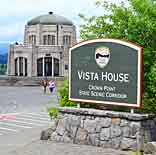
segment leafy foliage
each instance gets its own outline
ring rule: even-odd
[[[100,106],[96,104],[95,106],[95,104],[87,103],[81,103],[77,102],[69,101],[69,84],[67,80],[66,80],[64,84],[64,88],[63,86],[59,91],[60,95],[60,106],[65,107],[65,106],[68,107],[76,107],[78,103],[79,105],[80,103],[80,107],[83,108],[89,108],[100,109]]]
[[[5,74],[7,69],[7,65],[5,64],[0,64],[0,75],[4,75]]]
[[[51,108],[48,108],[48,112],[51,119],[52,119],[55,118],[53,119],[57,118],[59,113],[57,108],[53,107],[49,107]]]
[[[77,103],[75,102],[69,101],[69,97],[68,90],[69,89],[68,86],[68,82],[67,79],[64,83],[64,87],[59,90],[60,98],[61,98],[60,101],[60,106],[64,107],[65,106],[72,107],[76,107],[77,105]]]
[[[106,38],[114,38],[123,39],[138,44],[143,47],[143,104],[141,112],[156,112],[156,36],[156,0],[125,0],[122,2],[117,4],[106,1],[97,1],[96,5],[103,8],[103,15],[95,17],[87,17],[82,14],[78,15],[83,19],[83,23],[81,26],[80,34],[82,39],[86,40],[105,37]]]

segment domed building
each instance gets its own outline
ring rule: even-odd
[[[49,14],[39,16],[27,22],[25,27],[24,38],[24,44],[20,44],[16,42],[15,44],[10,45],[10,50],[8,56],[8,75],[17,76],[30,76],[28,77],[37,76],[48,76],[52,77],[59,76],[68,76],[68,62],[69,48],[76,43],[76,29],[73,23],[69,20],[64,17],[57,15],[50,11]]]

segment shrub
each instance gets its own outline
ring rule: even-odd
[[[60,102],[59,102],[61,107],[67,106],[68,107],[76,107],[78,103],[70,101],[69,102],[69,98],[68,89],[69,91],[68,86],[68,82],[67,79],[64,83],[64,87],[59,90],[60,98]]]
[[[67,107],[76,107],[78,103],[79,105],[80,103],[80,107],[83,108],[88,108],[101,109],[101,105],[90,103],[84,103],[69,101],[69,84],[67,79],[64,83],[64,87],[59,90],[60,98],[61,96],[60,102],[60,106],[62,107],[66,106]]]
[[[47,109],[49,114],[50,118],[53,119],[57,118],[59,113],[57,108],[53,107],[51,107]]]

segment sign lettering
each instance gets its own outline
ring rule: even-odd
[[[124,106],[133,107],[141,107],[141,99],[142,91],[141,93],[142,61],[142,48],[134,44],[120,40],[114,39],[96,39],[80,43],[76,45],[70,49],[69,60],[70,61],[69,68],[69,100],[73,101],[95,103],[99,103],[104,104]]]

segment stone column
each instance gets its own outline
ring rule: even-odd
[[[20,67],[19,56],[17,59],[17,75],[20,76]]]
[[[25,58],[23,56],[23,76],[25,76]]]
[[[37,76],[37,54],[34,54],[34,65],[33,63],[34,67],[34,75],[32,76]]]
[[[45,75],[45,57],[43,57],[43,69],[42,74],[44,78]]]
[[[24,45],[28,45],[28,37],[27,30],[28,28],[26,24],[24,34]]]
[[[15,75],[15,65],[14,52],[14,45],[10,45],[9,50],[8,56],[7,69],[7,74],[10,75]]]
[[[63,25],[59,25],[58,28],[58,45],[63,45],[63,38],[64,32],[63,29],[64,31],[64,26]]]
[[[41,41],[41,32],[40,28],[41,30],[41,25],[39,24],[37,24],[36,29],[36,45],[41,45],[42,44]]]
[[[46,41],[46,45],[50,45],[48,44],[49,42],[48,35],[47,34]]]
[[[29,53],[28,51],[29,54],[27,58],[27,69],[28,77],[32,77],[32,60],[33,62],[32,57],[32,49],[30,49]]]
[[[65,66],[62,58],[61,60],[60,58],[59,63],[59,76],[64,76],[64,68]]]
[[[52,56],[52,77],[54,77],[54,58]]]

